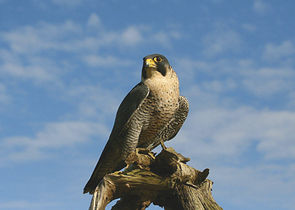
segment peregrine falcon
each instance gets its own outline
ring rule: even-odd
[[[157,54],[152,54],[143,58],[143,64],[141,82],[134,87],[127,95],[122,102],[118,109],[114,125],[108,141],[92,174],[84,189],[84,193],[93,194],[96,187],[105,175],[121,169],[126,166],[125,161],[129,154],[137,148],[146,148],[152,150],[162,142],[169,140],[175,137],[186,119],[189,109],[189,105],[188,100],[184,97],[179,95],[179,83],[177,75],[170,65],[167,59],[163,55]]]

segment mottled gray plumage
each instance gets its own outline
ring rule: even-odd
[[[107,174],[122,169],[125,165],[125,161],[128,155],[137,148],[145,148],[152,149],[159,145],[161,141],[166,141],[172,139],[178,132],[185,120],[189,110],[189,105],[188,100],[184,97],[179,95],[179,85],[178,78],[168,61],[163,55],[158,54],[155,54],[144,57],[142,72],[142,81],[133,88],[123,100],[118,110],[115,121],[114,126],[108,141],[94,170],[89,180],[84,189],[84,193],[90,192],[92,194],[103,177]]]

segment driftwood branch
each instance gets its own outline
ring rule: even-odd
[[[106,175],[96,188],[90,206],[89,210],[104,210],[108,203],[115,199],[121,198],[112,208],[112,210],[144,210],[152,203],[168,210],[220,210],[222,209],[214,200],[211,193],[213,182],[205,178],[209,175],[209,169],[206,169],[201,172],[185,164],[189,159],[174,151],[174,148],[166,148],[163,144],[163,150],[155,158],[155,154],[148,150],[144,149],[138,149],[127,158],[126,162],[128,165],[123,172],[117,172]]]

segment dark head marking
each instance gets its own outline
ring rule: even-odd
[[[163,76],[165,76],[167,72],[167,70],[170,66],[170,65],[166,57],[160,54],[150,54],[152,55],[145,56],[143,59],[142,77],[143,79],[147,79],[147,73],[146,71],[147,67],[146,60],[148,59],[152,59],[156,65],[156,70],[160,72]]]

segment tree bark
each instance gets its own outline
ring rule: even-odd
[[[138,149],[127,158],[126,162],[128,166],[123,172],[116,172],[106,175],[96,188],[90,206],[89,210],[104,210],[108,203],[115,199],[121,198],[112,208],[112,210],[144,210],[152,203],[164,208],[166,210],[220,210],[222,209],[214,200],[211,193],[213,182],[205,178],[209,175],[209,169],[206,169],[201,172],[185,164],[190,159],[184,157],[172,148],[167,148],[162,144],[163,150],[155,158],[155,154],[148,150],[144,149]]]

